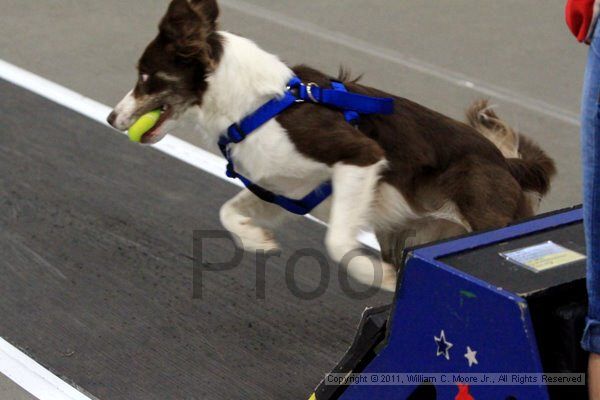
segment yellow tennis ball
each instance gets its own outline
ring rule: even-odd
[[[155,126],[159,119],[161,115],[161,110],[155,110],[143,115],[130,127],[128,131],[128,135],[131,141],[136,142],[140,142],[143,135],[149,131]]]

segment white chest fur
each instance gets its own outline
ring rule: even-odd
[[[327,165],[311,160],[298,152],[285,131],[277,121],[271,120],[258,130],[254,132],[242,142],[234,145],[231,153],[239,172],[246,175],[255,182],[268,189],[293,198],[301,198],[323,182],[331,178],[331,170]]]
[[[211,148],[215,149],[219,137],[231,124],[238,123],[245,117],[273,98],[282,95],[293,72],[275,56],[262,50],[250,40],[225,32],[220,32],[223,38],[223,55],[215,71],[207,78],[208,88],[203,98],[202,105],[193,110],[194,117],[197,121],[198,130],[202,133]],[[308,193],[331,176],[330,168],[326,165],[312,160],[304,156],[297,151],[284,128],[275,120],[271,120],[250,134],[243,142],[232,145],[232,155],[238,171],[254,182],[272,191],[289,197],[298,198]]]

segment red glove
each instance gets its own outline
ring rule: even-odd
[[[568,0],[566,7],[566,22],[572,32],[580,42],[584,41],[588,36],[591,27],[594,11],[594,4],[595,0]]]

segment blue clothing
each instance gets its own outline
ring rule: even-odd
[[[582,342],[583,348],[588,351],[600,354],[600,24],[597,24],[590,48],[584,82],[582,106],[582,149],[584,188],[584,217],[587,245],[588,260],[587,275],[589,306],[587,323]]]

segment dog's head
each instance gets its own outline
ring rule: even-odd
[[[173,0],[159,25],[159,32],[155,39],[149,44],[138,62],[138,79],[135,86],[117,105],[107,119],[110,125],[119,130],[125,131],[143,114],[156,109],[162,109],[161,117],[155,127],[142,137],[142,143],[156,143],[175,125],[178,118],[192,106],[201,104],[203,95],[207,88],[207,76],[217,67],[222,51],[220,36],[216,31],[219,11],[216,0]]]

